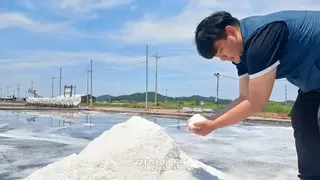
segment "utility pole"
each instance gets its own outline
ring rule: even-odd
[[[87,70],[85,70],[87,73],[87,98],[86,99],[88,105],[89,103],[89,75],[90,71],[88,66]]]
[[[1,99],[3,97],[2,94],[2,87],[1,90]]]
[[[20,89],[20,84],[17,84],[17,98],[19,98],[19,97],[20,91],[19,93]]]
[[[31,81],[31,89],[33,92],[33,87],[34,81]]]
[[[54,79],[56,79],[56,78],[52,76],[52,77],[49,78],[52,80],[52,98],[54,95]]]
[[[287,84],[285,84],[285,105],[287,105]]]
[[[111,91],[109,94],[109,103],[111,103]]]
[[[158,59],[162,57],[158,56],[157,51],[155,56],[152,57],[154,57],[156,61],[156,65],[155,78],[155,108],[157,105],[157,84],[158,76],[157,78],[158,74]]]
[[[146,45],[146,101],[145,104],[146,102],[145,106],[147,112],[148,109],[148,45]]]
[[[217,92],[216,97],[216,101],[217,107],[218,109],[218,105],[219,93],[219,83],[220,73],[214,73],[214,77],[215,75],[217,78],[217,87],[216,94]]]
[[[6,89],[7,87],[7,97],[11,96],[9,94],[9,88],[11,87],[7,86]]]
[[[62,70],[60,67],[60,71],[59,82],[59,94],[61,97],[62,93],[61,95],[62,81]]]
[[[74,90],[74,97],[76,94],[76,86],[73,86]]]
[[[90,80],[91,86],[91,92],[90,95],[91,93],[90,98],[90,108],[92,105],[92,98],[93,94],[92,89],[92,74],[93,70],[92,69],[92,58],[90,61],[90,68],[91,66],[90,70],[91,68],[90,72],[91,76]]]

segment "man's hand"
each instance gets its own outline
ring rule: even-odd
[[[188,129],[196,134],[203,136],[205,136],[212,132],[215,129],[213,125],[213,121],[211,120],[204,120],[206,121],[202,121],[194,122],[193,125],[195,127],[190,127],[189,122],[188,125]]]

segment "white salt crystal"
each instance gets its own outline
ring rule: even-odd
[[[195,114],[190,118],[188,119],[188,123],[189,127],[193,128],[191,129],[197,128],[199,128],[194,126],[194,122],[204,121],[208,119],[203,116],[199,114]]]
[[[185,154],[160,126],[152,122],[137,116],[134,116],[124,123],[120,123],[114,126],[89,143],[79,154],[73,154],[41,169],[36,171],[25,179],[28,180],[112,180],[175,180],[177,179],[192,180],[198,179],[204,176],[214,180],[223,179],[224,174],[213,168],[191,158]]]

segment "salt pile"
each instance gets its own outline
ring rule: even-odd
[[[213,168],[191,158],[184,153],[179,147],[167,134],[160,126],[152,122],[137,116],[133,116],[124,123],[120,123],[114,126],[89,143],[79,154],[73,154],[34,172],[34,173],[27,177],[26,180],[100,180],[164,180],[174,180],[181,179],[185,180],[202,179],[218,180],[224,178],[224,174]]]

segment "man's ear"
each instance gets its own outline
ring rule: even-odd
[[[228,36],[232,36],[236,37],[236,28],[230,25],[227,25],[225,28],[226,33]]]

